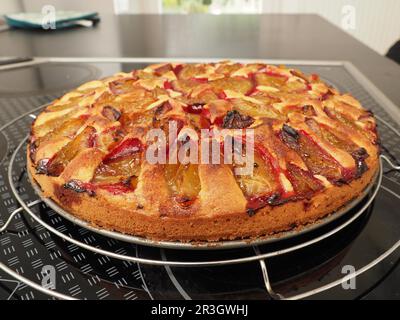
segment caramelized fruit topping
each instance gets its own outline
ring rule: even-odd
[[[138,152],[142,151],[143,147],[141,142],[139,139],[135,138],[129,138],[123,141],[117,146],[104,158],[103,162],[109,162],[118,158],[134,154]]]
[[[297,198],[304,197],[309,197],[316,192],[324,188],[320,181],[312,176],[310,172],[305,171],[290,163],[287,166],[287,171],[289,179],[291,182],[295,191]]]
[[[275,87],[277,88],[283,85],[284,85],[287,80],[288,79],[284,76],[279,74],[277,74],[270,72],[267,72],[263,73],[257,73],[255,76],[255,80],[258,85]]]
[[[188,113],[193,114],[201,114],[203,112],[203,108],[205,104],[203,103],[193,103],[195,104],[188,105],[183,107],[183,110]]]
[[[63,187],[66,189],[68,189],[78,193],[82,193],[87,192],[90,196],[94,196],[95,194],[94,187],[89,183],[83,183],[82,181],[75,179],[73,179],[65,183]]]
[[[46,134],[37,140],[41,141],[47,141],[57,137],[66,136],[72,136],[80,129],[87,119],[87,118],[83,116],[76,118],[69,119],[69,114],[48,121],[34,129],[35,131],[40,133],[42,132]]]
[[[239,99],[232,99],[231,102],[233,106],[233,109],[238,111],[239,112],[244,115],[247,115],[251,117],[265,117],[274,119],[279,118],[279,116],[275,110],[271,107],[268,105],[262,105],[256,104],[252,102]]]
[[[71,141],[66,145],[49,160],[47,164],[47,174],[53,176],[59,176],[63,172],[65,168],[73,159],[79,152],[83,150],[88,148],[93,147],[93,139],[95,135],[96,131],[92,126],[88,126],[79,134]]]
[[[361,177],[362,174],[368,170],[368,167],[366,163],[365,164],[365,159],[369,156],[367,152],[364,148],[360,148],[358,149],[353,151],[351,154],[355,160],[356,164],[356,171],[355,178],[357,178]]]
[[[329,155],[307,136],[303,133],[299,132],[290,126],[285,124],[282,129],[280,136],[283,142],[287,144],[292,149],[298,153],[305,163],[313,175],[321,175],[326,177],[326,178],[334,183],[339,183],[343,181],[343,179],[340,165]]]
[[[353,130],[364,136],[370,140],[371,141],[375,141],[376,137],[376,136],[375,132],[370,130],[366,130],[358,126],[354,121],[350,119],[345,115],[331,108],[329,108],[325,106],[323,110],[331,119],[334,119],[338,121],[348,128],[349,130]]]
[[[115,95],[118,95],[130,92],[131,91],[135,81],[137,80],[135,79],[119,79],[121,80],[116,80],[109,83],[109,88],[111,92]]]
[[[159,76],[161,76],[170,71],[173,71],[173,68],[171,64],[165,64],[159,67],[154,70],[156,75]]]
[[[364,160],[369,156],[366,150],[358,146],[350,140],[345,140],[338,137],[338,134],[335,134],[334,130],[330,128],[326,128],[324,125],[320,125],[313,119],[307,119],[306,123],[318,136],[331,144],[337,148],[343,150],[347,152],[354,158],[355,162],[355,171],[353,175],[354,178],[359,178],[368,168]]]
[[[198,174],[198,164],[166,164],[165,167],[165,176],[167,184],[171,194],[177,202],[179,204],[184,207],[186,207],[192,203],[197,197],[200,190],[200,180]]]
[[[270,159],[260,152],[256,151],[260,148],[255,148],[257,149],[254,153],[254,158],[253,171],[252,175],[236,175],[235,177],[247,200],[247,213],[250,217],[255,214],[257,210],[268,205],[277,205],[282,203],[281,195],[282,193],[281,187],[277,179],[278,173],[271,163]],[[240,167],[241,165],[234,164],[234,168]]]
[[[134,190],[137,186],[140,173],[144,147],[138,138],[124,138],[128,134],[135,135],[138,127],[144,132],[149,128],[162,128],[168,137],[170,121],[177,121],[177,131],[188,125],[198,130],[215,126],[230,129],[241,129],[250,127],[256,122],[257,126],[270,125],[269,135],[265,132],[258,136],[268,142],[268,146],[257,140],[253,175],[234,176],[247,200],[247,213],[251,216],[259,209],[268,205],[274,206],[292,200],[308,198],[323,188],[323,183],[314,175],[322,175],[335,184],[345,183],[360,176],[368,169],[365,160],[369,156],[366,150],[358,146],[349,139],[343,138],[343,133],[319,123],[316,103],[326,105],[323,110],[338,125],[362,134],[375,143],[376,133],[373,121],[367,121],[371,114],[366,112],[359,117],[357,122],[341,109],[329,104],[337,93],[333,90],[319,90],[319,80],[317,76],[308,77],[296,70],[285,71],[263,65],[257,67],[222,63],[213,70],[214,64],[204,65],[182,64],[178,65],[166,64],[146,70],[133,71],[131,77],[113,79],[108,85],[111,92],[103,93],[92,105],[80,106],[82,99],[96,93],[92,88],[75,92],[65,104],[49,106],[45,112],[72,110],[35,128],[30,146],[30,158],[35,161],[36,152],[42,143],[65,137],[73,139],[50,159],[39,159],[36,163],[37,173],[58,176],[79,152],[94,145],[107,154],[96,169],[91,182],[87,183],[77,180],[69,180],[64,187],[78,193],[87,192],[92,196],[95,189],[104,189],[117,195]],[[172,197],[181,208],[189,208],[196,200],[201,188],[197,164],[167,164],[165,168],[165,178]],[[74,137],[87,122],[91,110],[101,110],[101,114],[110,121],[120,121],[113,127],[104,129],[97,141],[95,128],[87,127]],[[354,168],[344,168],[314,140],[315,135],[320,140],[350,154],[354,159]],[[278,135],[274,133],[276,127],[288,120],[288,113],[299,113],[306,118],[306,123],[313,132],[298,130],[285,123]],[[170,100],[152,109],[146,108],[168,94]],[[305,95],[315,100],[315,94],[306,91],[314,89],[320,93],[319,99],[325,101],[306,102]],[[172,105],[172,100],[185,106],[175,114]],[[71,119],[78,108],[83,109],[86,115]],[[308,169],[304,171],[303,162]],[[234,163],[233,168],[241,166]],[[239,73],[231,74],[240,69]]]
[[[49,159],[41,159],[37,162],[36,169],[36,173],[41,174],[48,174],[48,167]]]
[[[275,175],[272,167],[269,162],[264,159],[256,152],[254,155],[254,166],[252,175],[237,175],[236,179],[244,193],[248,197],[261,196],[266,194],[270,195],[275,192],[279,188],[275,180]],[[238,167],[236,164],[234,167]]]
[[[258,210],[268,205],[273,206],[279,205],[285,202],[285,200],[281,198],[280,194],[278,193],[273,193],[275,194],[260,196],[253,196],[248,198],[247,207],[246,211],[247,213],[250,217],[256,214],[257,210]]]
[[[216,94],[220,94],[221,93],[225,90],[231,90],[245,95],[246,94],[252,91],[253,87],[253,83],[250,79],[239,77],[234,77],[232,78],[225,78],[219,79],[209,82],[213,90]]]
[[[35,162],[37,149],[38,145],[37,146],[37,141],[34,141],[32,136],[31,135],[29,146],[29,156],[32,162]]]
[[[238,111],[234,110],[233,111],[229,111],[223,119],[222,126],[223,128],[236,129],[241,129],[246,128],[250,126],[254,123],[254,119],[252,117],[245,115],[241,115]]]
[[[205,67],[202,65],[185,64],[180,67],[179,70],[175,70],[175,73],[177,73],[179,79],[191,79],[195,77],[196,75],[203,74],[205,71]]]
[[[120,111],[119,111],[111,106],[107,106],[109,105],[103,107],[102,114],[103,116],[111,121],[117,121],[120,119],[121,115]]]
[[[136,188],[141,168],[141,159],[143,147],[139,139],[135,138],[130,138],[125,140],[116,147],[104,158],[102,163],[96,169],[92,182],[102,188],[104,188],[114,193],[118,192],[119,193],[130,191]]]

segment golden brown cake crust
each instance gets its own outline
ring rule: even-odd
[[[379,148],[374,117],[349,95],[342,95],[322,82],[316,75],[306,76],[297,70],[260,64],[243,65],[230,62],[222,62],[215,64],[186,65],[182,64],[162,64],[88,83],[55,101],[40,114],[32,126],[31,140],[27,154],[29,172],[46,197],[51,198],[69,212],[86,221],[103,228],[156,240],[205,241],[245,238],[252,239],[311,223],[335,211],[357,196],[368,186],[378,169]],[[151,165],[140,157],[146,145],[145,134],[149,128],[159,127],[163,119],[178,119],[186,126],[196,127],[197,123],[205,123],[209,127],[238,128],[254,128],[256,144],[263,154],[260,158],[267,163],[265,170],[245,180],[234,175],[232,166],[200,164],[194,168],[183,167],[183,173],[176,168],[171,178],[165,165]],[[126,153],[121,157],[122,147],[131,149],[129,161],[133,162],[128,175],[121,163],[126,160]],[[201,114],[193,108],[201,108]]]

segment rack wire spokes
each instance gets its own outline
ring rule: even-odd
[[[13,218],[19,213],[25,212],[31,216],[33,220],[58,237],[77,246],[92,252],[98,254],[121,260],[144,264],[159,266],[178,267],[203,267],[231,265],[258,261],[261,269],[266,290],[272,299],[301,299],[332,288],[339,285],[345,281],[356,277],[365,272],[386,258],[400,246],[400,240],[395,243],[391,248],[377,258],[355,272],[337,280],[315,289],[295,296],[285,297],[273,290],[270,280],[266,260],[269,258],[287,254],[308,247],[332,236],[349,225],[362,215],[374,200],[381,186],[383,173],[383,167],[382,160],[386,161],[392,169],[399,170],[400,166],[395,166],[386,156],[382,155],[380,161],[379,173],[373,188],[361,208],[348,219],[329,231],[308,241],[304,242],[278,250],[266,252],[262,253],[257,246],[253,246],[254,254],[243,257],[221,260],[195,261],[178,261],[155,259],[150,259],[113,252],[89,245],[59,231],[48,224],[31,209],[41,203],[41,198],[27,204],[19,194],[17,188],[14,183],[13,176],[15,160],[25,143],[28,137],[25,137],[16,148],[10,158],[8,169],[8,181],[12,192],[21,207],[12,212],[10,216],[3,226],[0,227],[0,232],[5,232]],[[25,283],[41,292],[60,299],[70,299],[71,297],[55,291],[47,289],[32,281],[18,274],[0,262],[0,268],[18,280]],[[6,126],[1,127],[0,131],[5,129],[9,125],[22,118],[33,113],[32,111],[22,115]],[[41,107],[34,109],[34,111],[39,110]]]

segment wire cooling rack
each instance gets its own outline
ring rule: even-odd
[[[364,273],[385,259],[400,247],[400,240],[398,240],[383,253],[351,274],[309,291],[293,296],[285,296],[275,292],[270,281],[267,263],[269,258],[280,256],[311,246],[336,234],[354,222],[368,209],[381,189],[384,171],[383,166],[383,160],[392,170],[400,170],[400,166],[393,164],[393,157],[382,155],[380,159],[380,169],[377,179],[361,204],[347,219],[332,229],[318,236],[292,246],[283,247],[278,250],[262,251],[258,246],[254,246],[251,254],[218,260],[172,260],[143,258],[106,249],[83,242],[69,234],[53,227],[43,219],[35,208],[42,203],[42,198],[26,201],[18,188],[18,181],[22,177],[15,164],[21,161],[25,156],[24,148],[27,137],[22,137],[10,156],[7,167],[7,177],[12,196],[20,206],[10,213],[9,217],[0,229],[0,232],[5,232],[15,216],[23,213],[28,215],[41,226],[56,236],[72,244],[96,254],[116,259],[140,264],[173,267],[213,267],[246,263],[258,261],[261,269],[266,290],[270,297],[274,299],[298,299],[305,298],[330,289]],[[34,281],[22,276],[0,261],[0,268],[14,278],[21,282],[26,284],[39,291],[53,297],[61,299],[74,299],[69,295],[45,288]],[[35,117],[35,113],[44,107],[40,106],[15,118],[0,128],[0,132],[5,132],[18,122]],[[388,105],[387,101],[380,94],[366,79],[362,78],[352,66],[347,64],[348,70],[352,71],[353,76],[357,76],[359,81],[364,85],[374,89],[375,94],[374,98],[380,101],[380,104]],[[377,119],[399,138],[399,133],[395,127],[386,120],[377,115]],[[391,106],[385,111],[393,112],[393,107]],[[304,62],[304,70],[308,63]],[[151,62],[158,62],[156,58]],[[26,179],[26,173],[22,172]]]

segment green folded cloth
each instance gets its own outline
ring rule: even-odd
[[[56,29],[59,29],[71,27],[79,25],[88,26],[92,26],[100,20],[97,12],[88,12],[66,11],[60,11],[56,10],[55,13],[54,25]],[[9,14],[5,15],[5,19],[8,25],[12,27],[28,29],[46,29],[42,26],[44,22],[47,26],[49,30],[49,17],[47,14],[35,13],[16,13],[14,14]]]

